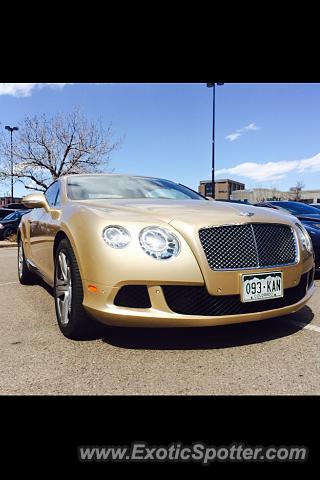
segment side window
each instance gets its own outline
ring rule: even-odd
[[[45,193],[45,196],[50,207],[52,207],[60,205],[60,192],[59,183],[60,182],[56,181],[49,187]]]
[[[56,185],[57,183],[57,192],[55,202],[55,207],[60,208],[61,206],[60,188],[60,184],[57,180]]]

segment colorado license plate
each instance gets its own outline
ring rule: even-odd
[[[241,302],[251,302],[270,299],[283,297],[283,279],[282,272],[272,272],[268,273],[262,273],[250,275],[242,275]]]

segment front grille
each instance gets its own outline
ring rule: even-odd
[[[280,298],[246,303],[242,303],[239,295],[221,296],[213,296],[209,294],[205,287],[199,286],[163,286],[163,291],[168,307],[175,313],[187,315],[212,316],[223,316],[253,313],[276,309],[292,305],[300,301],[306,294],[308,278],[309,273],[305,273],[301,278],[299,285],[284,290],[284,297]]]
[[[150,299],[146,285],[128,285],[121,288],[117,294],[114,300],[114,304],[117,306],[132,308],[150,308],[151,306]]]
[[[290,226],[278,224],[256,223],[251,224],[232,225],[204,228],[199,230],[199,237],[210,268],[216,270],[253,268],[288,265],[296,263],[297,255],[297,246],[294,233]]]

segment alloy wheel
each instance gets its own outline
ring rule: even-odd
[[[20,239],[18,249],[18,270],[19,278],[23,277],[22,276],[23,270],[23,264],[24,260],[23,253],[22,241]]]
[[[72,289],[71,270],[69,261],[67,255],[62,251],[59,252],[57,266],[56,270],[55,287],[55,292],[58,312],[60,319],[62,325],[67,325],[69,322],[71,313],[72,295]]]

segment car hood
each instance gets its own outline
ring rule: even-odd
[[[233,223],[246,223],[250,220],[255,222],[259,221],[264,222],[287,223],[291,223],[293,217],[280,213],[275,210],[261,208],[248,205],[233,204],[228,202],[222,202],[194,200],[166,200],[137,199],[133,200],[93,200],[77,201],[78,205],[87,209],[100,216],[113,216],[119,220],[127,220],[154,221],[158,220],[170,224],[175,224],[179,222],[196,226],[203,226]]]
[[[0,219],[0,223],[4,224],[15,223],[15,222],[20,221],[21,217],[20,218],[10,219],[5,219],[5,217],[2,219]]]

